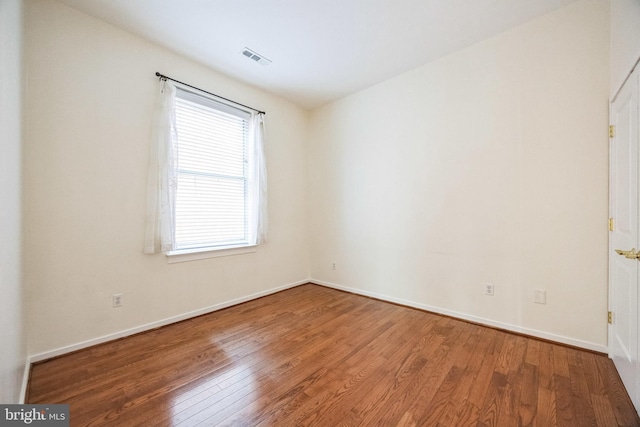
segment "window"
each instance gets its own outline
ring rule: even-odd
[[[176,98],[176,127],[178,139],[177,150],[177,186],[175,216],[175,251],[203,248],[215,249],[221,247],[250,245],[249,218],[251,201],[249,197],[249,127],[250,113],[179,89]]]
[[[254,246],[263,240],[266,233],[266,173],[262,149],[263,115],[246,110],[163,82],[163,88],[154,126],[154,136],[149,174],[147,225],[145,247],[145,253],[165,252],[170,255]]]

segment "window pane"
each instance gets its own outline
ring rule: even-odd
[[[225,113],[215,111],[188,101],[177,103],[178,112],[176,116],[180,143],[180,166],[184,169],[209,173],[242,176],[244,168],[244,146],[243,142],[246,136],[245,120]],[[207,163],[206,159],[212,160]]]
[[[176,239],[180,244],[180,248],[230,244],[239,244],[247,240],[245,213],[245,184],[243,179],[224,179],[183,173],[179,174],[176,213]]]

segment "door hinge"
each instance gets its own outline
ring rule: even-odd
[[[614,125],[610,125],[609,128],[609,138],[614,138],[615,136],[615,127]]]
[[[615,225],[614,220],[613,218],[609,218],[608,223],[608,227],[609,231],[614,231],[615,229]]]
[[[608,323],[611,324],[613,323],[613,313],[610,311],[608,311]]]

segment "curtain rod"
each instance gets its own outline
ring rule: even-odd
[[[216,97],[218,98],[232,103],[249,109],[254,111],[260,114],[266,114],[265,112],[243,104],[237,102],[210,92],[191,85],[185,83],[167,76],[157,72],[154,74],[161,79],[171,80],[172,81],[199,91]]]

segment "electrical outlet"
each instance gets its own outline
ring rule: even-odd
[[[123,294],[119,293],[121,294],[113,294],[112,296],[112,300],[113,306],[114,308],[123,306],[122,305],[122,302]]]
[[[492,284],[485,284],[484,286],[485,288],[485,292],[484,290],[485,295],[492,296],[494,295],[494,285]]]
[[[333,262],[332,265],[332,270],[336,270],[336,262]]]
[[[538,289],[534,290],[534,303],[542,304],[546,304],[546,290],[545,290]]]

